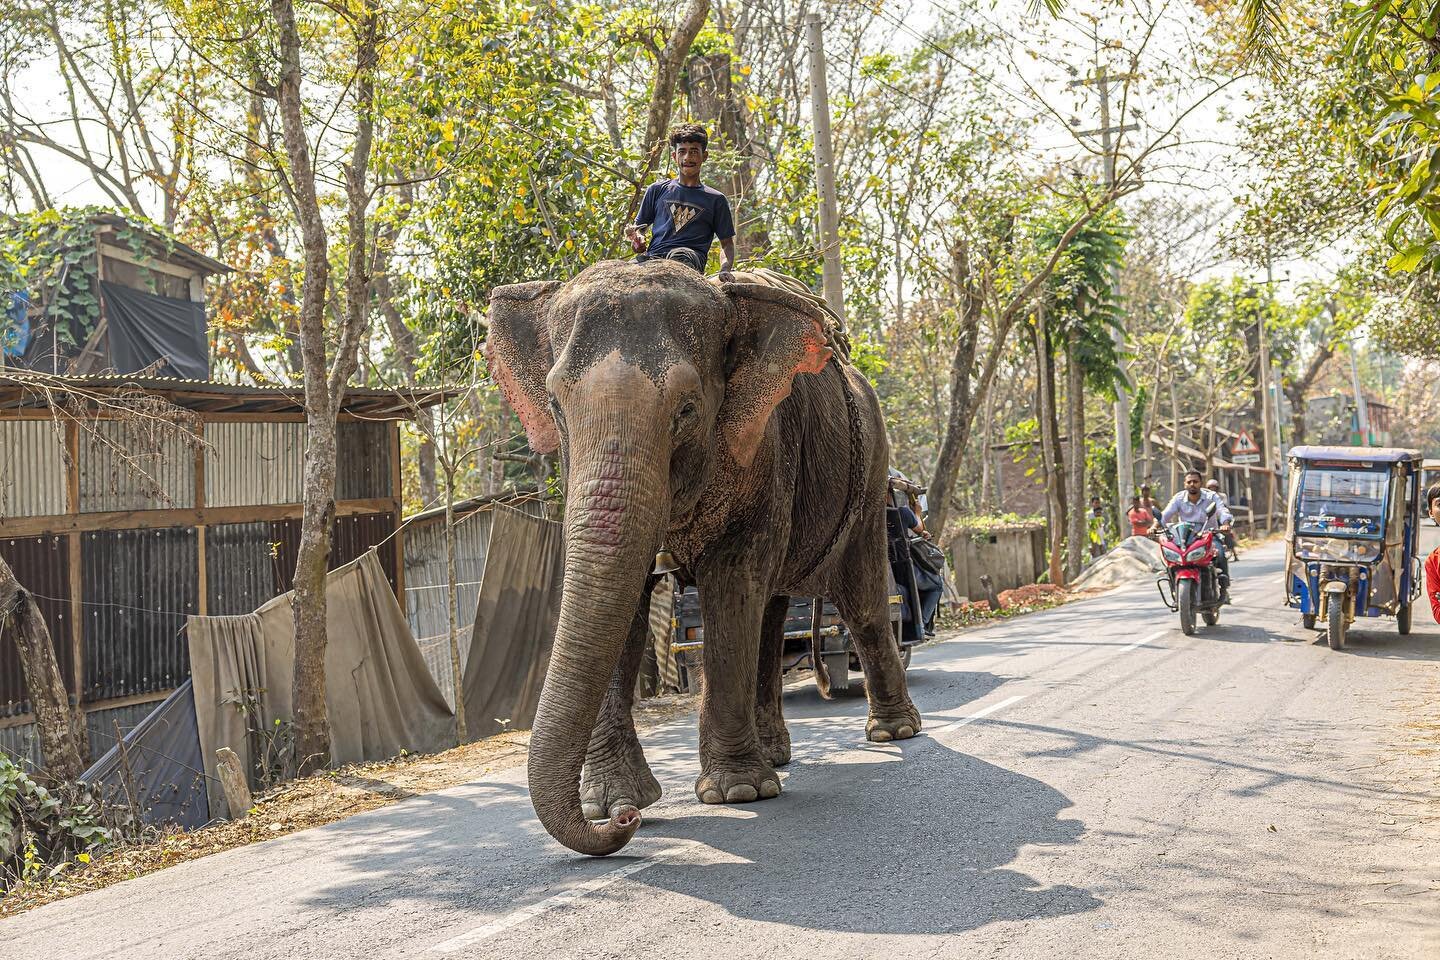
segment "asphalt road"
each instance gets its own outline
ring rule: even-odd
[[[609,860],[580,859],[548,840],[531,816],[522,770],[174,868],[0,922],[0,956],[7,958],[524,958],[827,957],[1340,958],[1440,958],[1440,630],[1421,615],[1414,635],[1401,639],[1391,621],[1363,621],[1344,652],[1331,652],[1281,607],[1278,547],[1241,557],[1236,598],[1220,626],[1186,638],[1147,584],[959,637],[918,652],[909,677],[927,729],[919,738],[895,746],[863,742],[863,700],[822,702],[809,687],[794,687],[785,701],[797,754],[777,800],[747,806],[707,807],[693,801],[694,719],[673,722],[645,738],[665,794],[630,847]]]

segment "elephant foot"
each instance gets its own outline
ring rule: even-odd
[[[580,794],[584,816],[591,820],[604,820],[619,816],[625,809],[637,811],[657,802],[662,794],[662,789],[645,761],[636,743],[633,756],[587,758],[581,777]]]
[[[698,799],[707,804],[744,803],[773,798],[781,793],[780,779],[770,764],[758,756],[748,759],[705,762],[702,772],[695,785],[695,793]]]
[[[875,742],[887,742],[912,738],[921,730],[921,720],[918,710],[908,702],[901,709],[884,712],[873,711],[867,722],[866,729],[867,740]]]
[[[758,734],[761,757],[773,767],[783,766],[789,763],[791,758],[791,742],[789,733],[783,719],[776,718],[771,721],[757,720]]]

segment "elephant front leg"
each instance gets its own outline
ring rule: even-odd
[[[791,741],[782,712],[784,627],[789,607],[789,596],[771,598],[765,609],[761,632],[755,710],[757,733],[762,757],[775,767],[787,764],[791,758]]]
[[[625,647],[612,675],[591,738],[581,776],[580,793],[584,815],[591,820],[610,819],[626,808],[641,809],[655,803],[663,794],[646,761],[634,726],[633,715],[634,689],[646,646],[650,642],[649,625],[650,590],[647,586],[629,630]]]
[[[705,582],[701,584],[702,612],[705,640],[703,650],[705,676],[699,723],[701,773],[695,784],[696,797],[706,803],[740,803],[772,798],[780,794],[780,778],[761,749],[755,715],[761,627],[767,598],[753,588],[743,594],[728,593],[723,587],[746,582],[749,577],[727,571],[722,575],[706,578],[717,587],[707,592]]]

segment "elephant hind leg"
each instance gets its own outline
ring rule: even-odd
[[[778,596],[770,600],[765,609],[761,631],[759,668],[756,692],[756,725],[762,757],[773,766],[787,765],[791,757],[791,740],[783,717],[782,702],[783,689],[782,680],[785,619],[789,608],[789,596]]]
[[[591,820],[610,819],[626,808],[641,809],[658,801],[663,793],[645,758],[633,722],[634,691],[645,649],[649,642],[649,604],[651,595],[647,585],[628,633],[625,647],[612,675],[590,741],[581,777],[580,793],[584,815]]]
[[[877,533],[876,537],[862,537],[851,544],[832,592],[832,598],[854,637],[854,648],[864,671],[869,708],[866,730],[868,740],[882,742],[913,737],[921,728],[920,715],[908,693],[904,666],[889,622],[887,563],[884,537]]]

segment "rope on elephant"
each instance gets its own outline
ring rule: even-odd
[[[829,307],[828,303],[797,278],[766,267],[754,267],[743,271],[736,271],[734,275],[738,280],[760,284],[784,290],[800,297],[816,307],[822,313],[822,325],[828,344],[832,349],[837,360],[850,364],[850,342],[842,319]]]

